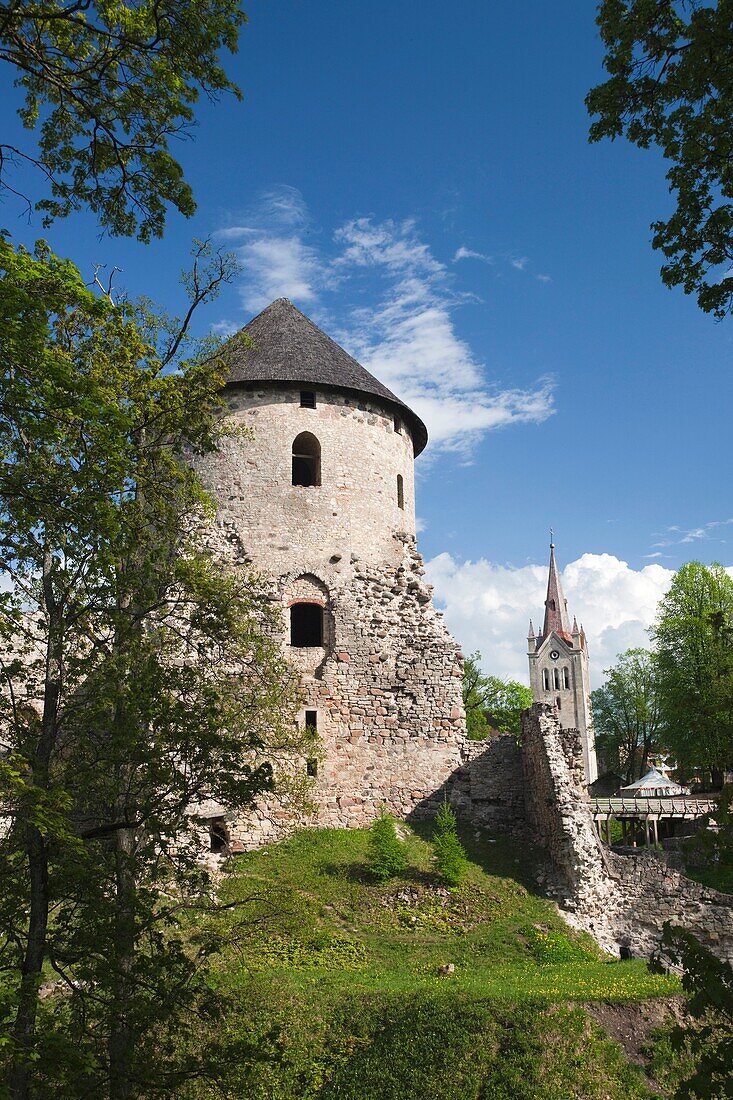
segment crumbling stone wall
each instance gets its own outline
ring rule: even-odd
[[[551,706],[537,703],[523,714],[522,732],[527,820],[534,840],[547,849],[555,871],[548,887],[557,897],[570,924],[590,932],[603,948],[617,955],[623,951],[649,958],[658,946],[664,922],[668,920],[692,931],[702,942],[722,958],[733,962],[733,898],[691,881],[641,850],[629,857],[606,850],[595,832],[589,800],[585,791],[580,738],[576,731],[562,730]]]
[[[432,590],[424,580],[424,567],[413,536],[398,535],[400,555],[395,564],[351,562],[351,568],[340,584],[331,573],[330,586],[311,569],[302,579],[287,574],[272,585],[274,602],[281,602],[285,640],[288,606],[294,596],[316,592],[323,595],[331,625],[324,646],[293,650],[284,639],[282,647],[301,672],[303,699],[297,721],[304,726],[307,712],[315,713],[321,748],[316,775],[310,782],[314,813],[303,817],[276,798],[261,801],[253,813],[228,824],[233,849],[257,847],[303,824],[355,827],[369,823],[383,806],[400,817],[427,815],[436,811],[441,790],[466,760],[465,716],[462,700],[462,655],[432,603]],[[306,760],[294,763],[306,773]]]

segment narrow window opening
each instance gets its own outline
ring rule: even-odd
[[[304,432],[297,436],[293,443],[292,452],[292,485],[306,487],[317,486],[321,485],[321,450],[319,441],[310,432]]]
[[[554,599],[550,599],[549,601],[548,599],[548,606],[550,610],[554,611],[556,608],[555,600]]]
[[[561,709],[561,698],[559,695],[556,700],[558,711],[562,710]]]
[[[567,667],[563,667],[563,685],[565,689],[570,689],[570,684],[569,671]]]
[[[293,604],[290,609],[291,645],[295,647],[321,647],[323,643],[323,609],[319,604],[307,603]]]
[[[399,508],[404,510],[404,484],[402,475],[397,475],[397,503]]]
[[[305,728],[314,734],[317,732],[318,718],[317,710],[305,710]],[[309,758],[306,762],[306,772],[308,776],[313,778],[317,777],[318,769],[318,761],[314,758]]]
[[[312,391],[300,391],[300,406],[304,408],[309,408],[314,409],[316,406],[316,402],[315,393]]]
[[[398,416],[394,416],[394,431],[400,435],[402,431],[402,421]]]
[[[227,849],[229,842],[229,834],[223,819],[212,819],[209,826],[210,844],[210,852],[219,854],[223,852]]]
[[[559,671],[556,667],[553,671],[553,677],[554,687],[556,690],[560,688],[560,676]]]
[[[548,669],[543,669],[543,687],[546,691],[550,689],[550,680],[549,673]]]

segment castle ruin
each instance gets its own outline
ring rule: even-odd
[[[316,730],[322,747],[320,759],[301,763],[311,776],[319,825],[360,826],[372,820],[381,805],[402,818],[424,806],[463,761],[465,717],[462,699],[462,655],[435,608],[416,544],[414,461],[427,444],[427,431],[420,418],[286,299],[276,300],[261,313],[226,348],[229,372],[223,396],[232,425],[252,431],[229,435],[220,451],[201,460],[198,469],[216,503],[219,537],[237,548],[234,559],[263,576],[281,616],[283,647],[301,674],[304,700],[298,721]],[[274,801],[262,801],[253,817],[229,824],[232,848],[248,848],[280,835],[290,815]]]

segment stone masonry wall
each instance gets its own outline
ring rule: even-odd
[[[522,730],[527,818],[534,839],[548,850],[556,872],[552,887],[570,924],[590,932],[603,948],[618,955],[623,948],[638,956],[649,957],[657,947],[665,920],[692,931],[701,941],[723,959],[733,962],[733,897],[699,885],[641,851],[629,858],[605,849],[595,831],[590,805],[583,784],[582,749],[577,731],[561,730],[553,709],[545,704],[536,704],[523,714]]]
[[[309,561],[339,576],[349,572],[352,553],[363,562],[399,561],[400,549],[392,539],[397,531],[415,535],[414,453],[408,425],[399,419],[397,432],[394,413],[375,400],[316,390],[316,408],[300,407],[300,389],[259,385],[231,390],[226,393],[228,420],[233,429],[246,429],[226,439],[219,452],[197,460],[197,470],[217,503],[220,522],[232,524],[241,535],[256,568],[273,575],[308,571]],[[302,431],[315,435],[321,447],[321,484],[313,487],[292,486],[292,445]],[[403,478],[404,508],[397,506],[397,475]]]
[[[382,806],[401,817],[435,812],[439,791],[465,762],[465,716],[462,701],[462,656],[432,604],[430,587],[423,580],[423,562],[410,536],[400,536],[400,555],[395,565],[356,563],[346,583],[329,586],[313,575],[303,578],[283,577],[278,585],[285,617],[289,594],[307,582],[326,592],[326,611],[331,621],[327,646],[300,650],[284,647],[301,672],[304,698],[298,721],[305,724],[305,711],[315,712],[322,751],[311,793],[318,812],[309,818],[296,817],[275,798],[260,803],[253,814],[228,826],[235,848],[251,848],[275,839],[299,824],[354,827],[370,823]]]
[[[460,819],[494,831],[525,835],[525,796],[521,749],[514,735],[502,735],[485,741],[465,741],[463,750],[464,764],[451,778],[445,792]]]

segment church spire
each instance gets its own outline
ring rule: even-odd
[[[570,641],[570,635],[566,603],[563,594],[555,557],[555,550],[554,541],[550,542],[550,559],[547,596],[545,603],[545,614],[542,635],[544,639],[553,631]]]

